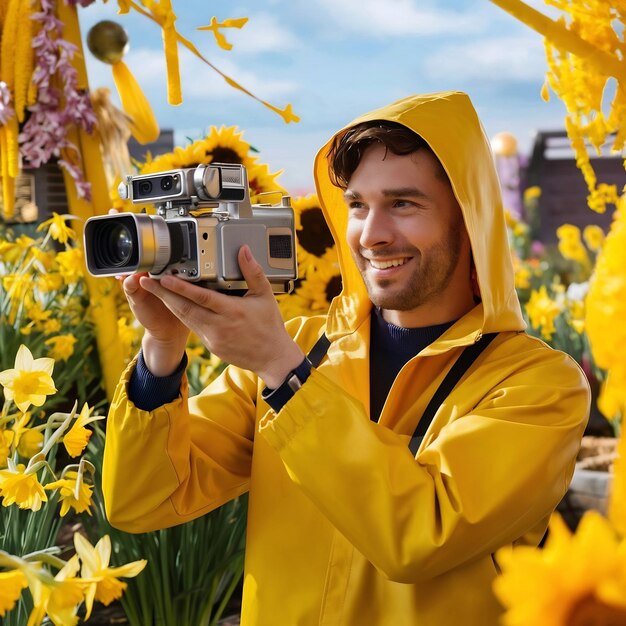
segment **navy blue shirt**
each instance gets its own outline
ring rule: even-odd
[[[385,321],[380,310],[375,307],[372,311],[370,342],[370,419],[377,422],[392,385],[398,373],[409,360],[441,336],[456,321],[420,328],[405,328],[393,325]]]

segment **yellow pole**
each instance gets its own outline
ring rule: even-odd
[[[591,44],[572,31],[567,29],[564,24],[555,21],[519,0],[489,0],[494,4],[507,12],[517,19],[548,39],[557,47],[565,50],[583,59],[592,64],[600,75],[612,76],[626,85],[626,63]]]
[[[113,294],[117,287],[112,279],[95,278],[87,276],[87,284],[96,332],[97,346],[103,373],[103,380],[108,399],[111,400],[118,380],[125,365],[123,351],[118,331],[118,314]],[[110,206],[108,187],[98,139],[96,133],[91,135],[78,127],[70,128],[67,136],[77,147],[81,156],[86,180],[91,184],[92,198],[91,202],[78,198],[73,179],[63,170],[70,212],[84,220],[95,215],[106,214]],[[72,63],[78,72],[78,86],[83,89],[88,89],[88,84],[78,18],[75,7],[67,6],[65,2],[57,2],[57,13],[64,26],[63,38],[78,47]],[[82,225],[78,230],[82,242]]]

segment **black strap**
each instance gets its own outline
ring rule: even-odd
[[[420,444],[436,412],[446,398],[475,360],[499,333],[489,333],[482,336],[478,342],[466,347],[448,372],[433,396],[419,421],[409,445],[409,449],[415,455]]]
[[[330,345],[330,341],[324,332],[320,337],[307,356],[307,358],[313,367],[317,367],[325,356]]]

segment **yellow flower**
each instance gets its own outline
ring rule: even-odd
[[[18,452],[21,457],[29,459],[39,453],[43,448],[44,437],[41,431],[31,428],[25,428],[19,435],[19,442],[17,445]]]
[[[91,410],[86,402],[82,408],[80,413],[76,418],[70,430],[64,435],[63,440],[64,445],[69,455],[73,458],[79,456],[87,445],[91,436],[92,431],[84,427],[90,423],[99,420],[104,419],[104,416],[90,416]]]
[[[117,567],[108,567],[111,555],[111,543],[108,534],[99,540],[95,547],[91,545],[87,539],[77,533],[74,536],[74,543],[76,551],[82,563],[81,575],[83,579],[90,579],[86,592],[85,600],[86,608],[85,622],[90,618],[94,599],[106,605],[121,597],[127,585],[117,579],[123,577],[135,577],[142,571],[147,564],[147,560],[139,560]]]
[[[61,275],[67,284],[74,284],[84,277],[85,273],[84,264],[84,256],[82,250],[78,248],[69,248],[64,251],[60,252],[56,255],[56,260],[58,264]]]
[[[626,624],[626,538],[619,539],[609,522],[595,511],[589,511],[583,516],[576,533],[572,535],[558,514],[554,514],[550,523],[550,533],[544,549],[525,546],[501,549],[496,556],[503,574],[494,580],[494,593],[507,610],[502,621],[503,626],[569,626],[589,624]]]
[[[74,346],[77,340],[73,335],[60,335],[51,338],[45,341],[45,345],[50,346],[50,354],[52,359],[66,361],[71,357],[74,352]]]
[[[525,189],[523,199],[524,199],[524,203],[528,203],[534,201],[540,197],[542,192],[540,186],[532,186]]]
[[[305,279],[297,290],[297,294],[309,301],[309,310],[308,315],[323,314],[327,313],[331,302],[333,298],[340,294],[342,286],[341,276],[338,267],[328,264],[309,271]]]
[[[61,322],[57,319],[48,319],[43,325],[42,329],[44,333],[50,335],[58,333],[62,329]]]
[[[310,269],[315,269],[322,265],[337,262],[337,254],[334,240],[323,214],[317,194],[312,194],[307,196],[294,199],[292,203],[294,211],[294,219],[298,244],[297,256],[300,276],[305,276]]]
[[[90,507],[93,487],[87,484],[82,480],[79,480],[78,472],[70,470],[66,472],[65,477],[44,486],[46,490],[52,490],[59,489],[59,493],[61,500],[61,507],[60,516],[63,518],[72,507],[76,513],[81,513],[86,512],[91,515]]]
[[[21,305],[25,300],[33,287],[32,278],[29,274],[11,274],[3,277],[2,281],[4,290],[6,291],[9,298],[12,302]]]
[[[48,293],[58,291],[63,287],[63,276],[58,272],[49,272],[51,273],[41,274],[37,277],[37,288],[44,293]]]
[[[28,626],[39,625],[47,615],[55,626],[75,626],[78,622],[77,612],[84,599],[87,581],[75,577],[81,565],[78,558],[75,554],[55,576],[52,582],[34,574],[29,575],[29,586],[33,601],[34,607],[29,617]]]
[[[60,215],[53,211],[53,217],[45,221],[38,226],[37,231],[41,231],[47,228],[50,235],[53,239],[65,245],[71,239],[76,239],[76,232],[66,225],[66,221],[74,217],[70,215]]]
[[[11,610],[19,598],[23,589],[27,586],[27,581],[25,575],[18,569],[5,572],[0,572],[0,616],[3,617],[7,611]]]
[[[40,303],[36,302],[26,308],[26,316],[31,322],[36,324],[44,322],[50,318],[52,311],[42,309]]]
[[[589,249],[594,252],[597,252],[601,249],[605,239],[604,232],[600,226],[594,225],[587,225],[583,232],[583,237],[586,244]]]
[[[5,429],[4,427],[0,427],[0,469],[5,468],[7,465],[10,450],[14,435],[13,431]]]
[[[25,468],[24,464],[19,464],[13,469],[8,469],[0,470],[0,495],[3,499],[3,506],[7,507],[13,504],[17,504],[20,509],[29,509],[33,511],[38,511],[41,507],[42,503],[47,501],[47,497],[43,488],[39,482],[36,474],[27,474],[24,472]]]
[[[538,291],[533,290],[529,300],[525,307],[530,319],[532,327],[536,329],[541,329],[541,333],[544,338],[548,340],[552,338],[552,336],[555,331],[554,321],[561,311],[561,309],[557,302],[551,299],[547,292],[546,286],[542,285]]]
[[[47,395],[53,394],[57,391],[51,376],[54,365],[54,360],[46,357],[34,359],[29,349],[23,343],[18,350],[15,362],[15,368],[0,372],[0,383],[4,388],[4,392],[6,400],[13,400],[20,411],[25,412],[31,404],[42,407]]]
[[[616,212],[610,231],[597,258],[586,302],[586,329],[590,342],[594,358],[598,366],[608,370],[608,378],[603,387],[599,404],[600,410],[610,419],[621,413],[626,415],[626,398],[623,393],[626,388],[626,367],[623,354],[623,347],[626,343],[626,299],[624,295],[626,291],[626,196],[622,196],[619,208]],[[608,409],[616,412],[607,413]]]

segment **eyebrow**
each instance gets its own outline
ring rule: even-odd
[[[381,192],[384,197],[415,197],[425,199],[430,199],[428,195],[414,187],[403,187],[399,188],[382,190]],[[358,191],[347,189],[344,193],[344,199],[349,200],[358,200],[363,198]]]

